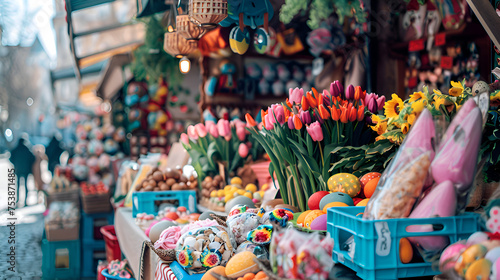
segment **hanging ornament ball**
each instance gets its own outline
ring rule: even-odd
[[[267,52],[268,46],[270,45],[269,42],[270,41],[268,32],[263,28],[258,28],[255,33],[254,36],[254,45],[255,49],[259,54],[263,54]]]
[[[229,37],[230,41],[230,46],[233,52],[234,52],[241,55],[245,53],[248,49],[250,42],[250,34],[248,28],[244,28],[242,32],[239,26],[235,26],[232,30]]]

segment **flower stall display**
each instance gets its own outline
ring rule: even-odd
[[[375,135],[368,125],[370,115],[377,112],[378,108],[384,106],[385,98],[372,93],[368,94],[359,87],[349,86],[345,91],[340,82],[336,81],[330,85],[330,91],[325,90],[321,93],[314,89],[310,92],[305,92],[300,88],[290,89],[288,99],[281,104],[274,104],[265,111],[261,112],[262,123],[261,130],[251,116],[247,115],[248,129],[253,137],[263,146],[272,161],[269,170],[280,187],[280,193],[286,204],[290,204],[298,207],[304,212],[307,208],[307,199],[314,193],[321,190],[327,190],[327,180],[333,175],[344,171],[362,173],[373,170],[376,165],[381,166],[387,159],[383,157],[373,157],[368,160],[354,164],[355,160],[361,160],[369,148],[368,144],[374,140]],[[344,149],[360,149],[362,153],[353,158],[342,156],[336,153]]]

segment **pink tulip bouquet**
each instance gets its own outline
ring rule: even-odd
[[[221,119],[216,123],[208,120],[205,124],[200,123],[187,127],[187,133],[181,134],[181,142],[192,158],[192,163],[199,176],[197,177],[202,179],[209,175],[213,176],[220,173],[220,169],[219,162],[224,168],[225,174],[234,174],[245,162],[258,159],[263,153],[263,148],[252,144],[252,138],[246,127],[246,123],[238,119],[231,121]]]
[[[359,87],[349,86],[345,91],[340,82],[336,81],[330,85],[330,91],[326,90],[320,93],[313,88],[311,92],[304,92],[302,88],[289,89],[289,98],[281,104],[273,104],[265,111],[261,111],[263,130],[256,129],[256,124],[250,116],[246,115],[248,129],[253,137],[262,145],[271,159],[270,172],[274,180],[279,183],[281,196],[286,203],[299,207],[302,211],[307,210],[307,198],[317,191],[327,189],[326,182],[330,176],[343,170],[336,169],[334,163],[345,160],[335,153],[344,147],[357,148],[374,141],[376,135],[367,124],[370,120],[369,116],[384,106],[385,98],[372,93],[368,94]]]

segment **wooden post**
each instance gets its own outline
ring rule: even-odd
[[[495,11],[495,9],[488,0],[467,0],[467,2],[473,11],[476,15],[489,36],[495,45],[500,49],[500,32],[497,30],[500,26],[500,18]]]

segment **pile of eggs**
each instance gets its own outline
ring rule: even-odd
[[[476,232],[469,237],[465,243],[459,242],[451,245],[446,248],[441,255],[439,263],[442,272],[455,274],[464,279],[500,279],[500,240],[491,239],[487,233],[483,232]]]
[[[242,179],[238,177],[233,177],[230,182],[230,185],[225,186],[224,189],[218,190],[213,190],[210,194],[210,200],[218,206],[223,206],[231,200],[240,196],[244,196],[251,200],[254,204],[261,203],[264,195],[264,190],[259,191],[258,187],[254,184],[247,184],[243,189],[242,183]]]
[[[310,196],[308,200],[308,204],[309,210],[301,213],[297,220],[297,224],[311,230],[326,230],[327,217],[326,214],[328,208],[335,207],[360,206],[366,206],[369,200],[375,191],[377,185],[380,178],[381,174],[377,172],[370,172],[359,178],[354,175],[346,173],[341,173],[331,176],[327,182],[329,191],[319,191]]]

